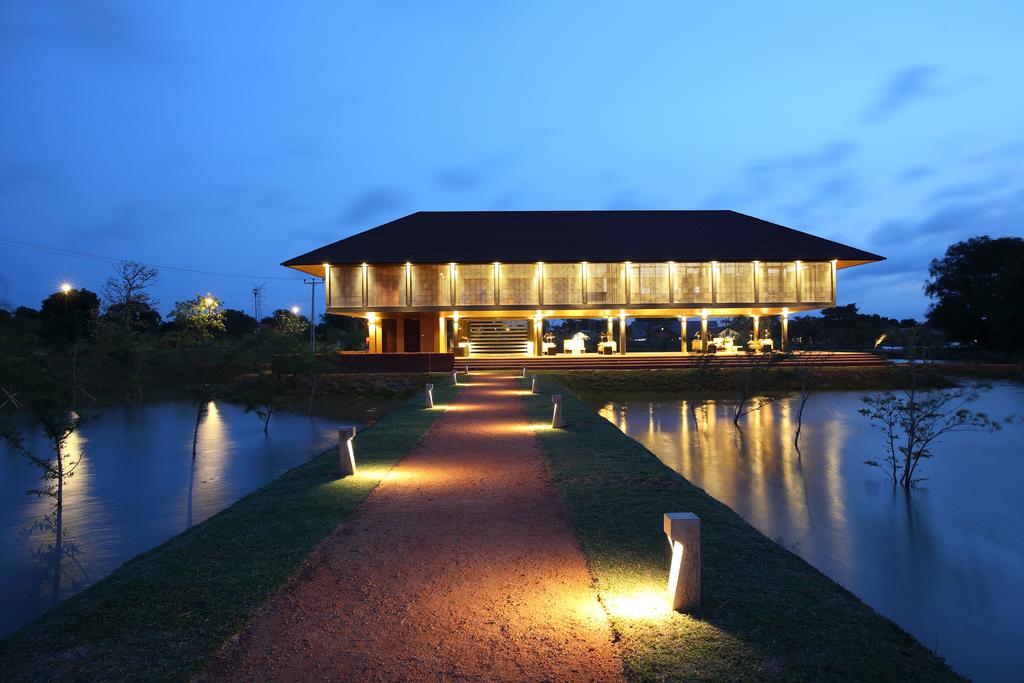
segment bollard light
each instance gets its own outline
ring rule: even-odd
[[[674,611],[693,612],[699,609],[701,600],[700,589],[700,518],[692,513],[665,513],[663,523],[672,551],[672,556],[668,582],[668,595],[671,607]]]
[[[522,369],[521,379],[522,377],[524,380],[527,376],[527,368],[524,366]]]
[[[553,407],[552,422],[551,424],[552,428],[565,428],[565,423],[562,411],[562,395],[552,395],[551,400]]]
[[[342,477],[356,474],[356,466],[354,452],[353,440],[356,434],[356,428],[353,426],[339,428],[339,468]]]
[[[466,362],[464,368],[464,373],[468,375],[470,371],[469,367],[468,362]]]
[[[434,408],[433,391],[434,385],[431,383],[427,383],[425,388],[424,403],[424,408]]]
[[[531,384],[531,393],[535,393],[534,394],[538,392],[537,383],[537,378],[533,376]]]
[[[457,386],[458,384],[457,370],[453,370],[452,373],[452,384]]]

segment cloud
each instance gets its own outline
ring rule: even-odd
[[[775,202],[770,208],[783,212],[789,220],[806,221],[815,216],[828,215],[852,204],[860,196],[858,179],[850,168],[850,162],[855,158],[859,148],[855,143],[845,140],[837,140],[826,143],[811,151],[765,158],[751,162],[744,167],[737,178],[726,190],[711,197],[704,205],[715,208],[737,208],[754,211],[769,208],[768,202]]]
[[[74,243],[94,245],[137,240],[147,235],[166,231],[179,221],[181,214],[180,210],[170,205],[147,200],[132,200],[119,205],[105,218],[93,224],[75,230],[71,238]]]
[[[923,165],[915,165],[904,170],[899,176],[900,180],[907,182],[915,182],[934,175],[935,169],[931,167]]]
[[[393,188],[380,187],[365,191],[355,196],[342,210],[338,221],[343,227],[362,230],[371,227],[367,223],[373,222],[388,214],[392,214],[401,210],[406,204],[406,197]]]
[[[1017,189],[992,198],[983,190],[967,199],[954,193],[948,196],[957,197],[918,220],[889,221],[869,236],[874,249],[889,259],[868,269],[853,269],[848,277],[853,280],[880,275],[895,277],[917,277],[923,284],[930,261],[934,258],[941,258],[948,246],[971,237],[985,235],[993,237],[1024,236],[1024,189]]]
[[[864,111],[862,118],[866,123],[880,123],[914,103],[924,100],[953,94],[978,84],[983,79],[975,78],[968,78],[952,81],[944,75],[943,69],[934,65],[916,65],[907,67],[894,73],[884,84],[875,98]]]
[[[153,25],[137,13],[131,5],[115,3],[108,0],[71,1],[57,0],[34,0],[27,3],[6,3],[0,15],[0,51],[16,44],[35,45],[41,41],[74,46],[95,55],[110,58],[152,62],[161,60],[166,54],[153,29]]]
[[[18,191],[28,186],[48,180],[53,174],[44,167],[35,163],[16,161],[0,161],[0,197]]]

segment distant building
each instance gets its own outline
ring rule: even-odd
[[[882,260],[881,256],[732,211],[505,211],[497,212],[417,212],[286,261],[283,265],[326,279],[327,313],[362,317],[368,321],[370,353],[455,350],[459,355],[494,353],[530,355],[542,353],[545,318],[606,318],[611,339],[618,319],[616,353],[626,353],[626,318],[667,317],[751,316],[756,330],[761,316],[783,316],[783,329],[789,313],[835,306],[837,270]]]

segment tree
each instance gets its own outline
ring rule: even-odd
[[[864,461],[870,466],[885,467],[887,476],[908,491],[921,479],[917,475],[921,461],[934,456],[933,446],[945,435],[958,431],[998,430],[1001,425],[983,413],[971,410],[968,405],[979,397],[981,389],[975,385],[945,389],[919,389],[923,373],[935,373],[929,357],[918,363],[915,357],[916,339],[911,339],[908,349],[909,388],[901,392],[886,392],[861,398],[864,406],[858,412],[868,418],[873,426],[885,435],[885,450],[882,462],[872,459]]]
[[[933,300],[927,313],[929,323],[948,334],[951,339],[984,347],[1017,352],[1024,350],[1024,297],[1024,238],[1010,237],[992,239],[983,235],[953,244],[947,249],[943,258],[932,260],[924,291]]]
[[[147,290],[158,280],[159,270],[134,261],[122,260],[114,268],[114,275],[108,278],[103,287],[102,292],[108,315],[114,308],[114,313],[121,321],[124,328],[131,328],[137,324],[144,310],[153,311],[157,303]]]
[[[782,392],[771,389],[772,383],[766,381],[769,377],[770,372],[775,368],[777,360],[783,356],[779,354],[769,353],[767,354],[751,354],[747,361],[748,365],[746,370],[741,377],[738,387],[738,399],[734,414],[734,426],[739,426],[739,421],[743,416],[761,409],[782,397]]]
[[[273,320],[272,324],[276,332],[288,337],[296,337],[301,335],[308,330],[308,323],[307,319],[285,309],[279,309],[274,311]]]
[[[86,289],[70,289],[66,292],[57,292],[43,300],[39,314],[39,318],[44,338],[63,343],[73,343],[76,339],[90,337],[97,321],[100,304],[98,295]]]
[[[199,343],[207,341],[217,332],[225,332],[225,314],[220,302],[210,294],[196,295],[193,299],[176,302],[172,315],[176,325],[191,337],[191,341]]]
[[[799,456],[800,452],[799,441],[802,429],[802,419],[806,405],[812,393],[820,387],[823,382],[824,370],[828,361],[835,353],[828,351],[810,351],[794,356],[796,363],[796,385],[799,393],[798,397],[797,424],[794,437],[794,446]]]
[[[112,323],[116,323],[119,328],[135,332],[149,332],[157,330],[161,323],[161,313],[146,303],[138,303],[134,305],[116,304],[109,305],[103,315],[103,319]]]
[[[244,386],[238,396],[244,404],[246,412],[255,412],[264,424],[264,434],[268,433],[269,425],[272,415],[280,409],[284,390],[279,377],[272,374],[259,374]]]
[[[253,333],[257,328],[258,324],[255,318],[242,311],[235,309],[226,309],[224,312],[224,321],[225,331],[228,336],[235,339],[239,339]]]
[[[69,453],[66,448],[68,440],[88,419],[68,409],[64,392],[45,369],[37,366],[21,374],[17,394],[34,422],[41,430],[49,445],[49,454],[38,454],[31,449],[10,414],[5,415],[0,424],[0,437],[14,452],[19,454],[40,470],[43,480],[39,487],[29,490],[28,494],[52,499],[52,507],[39,526],[53,532],[54,542],[50,550],[54,567],[52,576],[51,599],[54,605],[59,598],[61,577],[61,563],[64,556],[74,556],[74,547],[65,543],[63,520],[63,495],[66,481],[73,476],[82,458],[83,453]],[[16,404],[10,402],[9,407],[16,408]]]

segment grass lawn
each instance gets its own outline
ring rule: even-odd
[[[682,478],[548,377],[539,378],[543,394],[523,397],[532,423],[551,423],[550,393],[561,393],[568,427],[564,430],[537,429],[536,433],[548,459],[551,478],[565,500],[597,584],[600,599],[608,611],[631,680],[912,680],[929,681],[960,680],[939,657],[798,557],[761,534],[731,510]],[[665,593],[670,551],[661,527],[664,512],[694,512],[701,518],[703,610],[694,618],[669,611]],[[630,388],[646,387],[635,379]]]
[[[91,680],[186,679],[200,668],[208,656],[241,627],[328,534],[344,521],[390,469],[414,447],[442,410],[425,411],[418,395],[401,405],[356,437],[357,476],[338,479],[337,451],[332,449],[287,473],[196,527],[133,559],[107,577],[0,642],[0,680],[87,679]],[[439,404],[447,403],[459,389],[438,383],[434,393]]]

